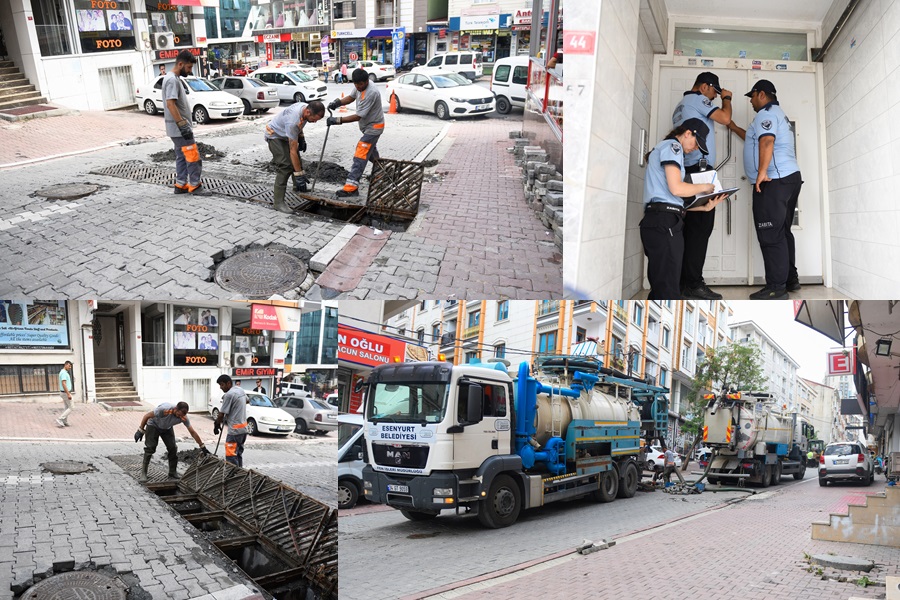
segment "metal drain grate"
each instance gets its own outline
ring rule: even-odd
[[[368,215],[391,219],[410,220],[414,219],[418,212],[421,188],[424,177],[424,165],[419,163],[386,159],[379,159],[374,165],[366,202]]]
[[[308,267],[301,259],[287,252],[270,248],[242,252],[225,260],[218,266],[215,276],[216,283],[227,290],[239,293],[249,297],[265,298],[288,291],[302,284],[308,272]]]
[[[146,183],[162,185],[174,186],[176,177],[175,173],[159,171],[161,172],[142,180],[142,183]]]
[[[250,184],[238,182],[225,182],[216,188],[217,193],[245,199],[252,199],[264,191],[264,188],[258,184]]]
[[[169,171],[137,161],[130,161],[128,162],[92,171],[92,173],[96,174],[112,176],[138,181],[142,181],[147,179],[169,173]]]

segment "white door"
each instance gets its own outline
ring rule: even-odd
[[[797,157],[805,181],[799,201],[799,222],[792,228],[796,244],[797,266],[802,283],[823,283],[822,195],[819,183],[819,120],[814,73],[761,71],[716,68],[712,70],[719,76],[721,86],[733,92],[733,120],[745,130],[756,114],[744,94],[751,89],[756,80],[764,78],[772,81],[778,91],[779,102],[787,115],[796,125]],[[723,187],[741,187],[741,191],[716,209],[715,227],[710,239],[704,271],[705,282],[715,285],[745,285],[764,282],[763,262],[752,221],[752,185],[747,181],[743,166],[743,140],[716,123],[715,129],[717,153],[716,160]],[[697,75],[709,68],[661,66],[657,100],[657,130],[649,144],[654,145],[672,129],[672,113],[685,92],[692,87]],[[728,154],[729,137],[731,145],[730,158]]]

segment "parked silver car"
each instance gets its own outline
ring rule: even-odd
[[[273,400],[275,405],[293,416],[295,420],[297,433],[306,433],[313,430],[317,434],[325,434],[336,429],[338,425],[338,410],[312,398],[305,398],[290,396],[279,396]]]
[[[214,78],[210,81],[223,91],[238,97],[242,102],[244,109],[244,115],[248,115],[257,110],[263,113],[279,105],[278,90],[258,79],[246,77],[226,76]]]
[[[875,479],[874,463],[867,449],[858,443],[847,442],[829,444],[820,458],[819,469],[819,486],[825,486],[830,481],[856,479],[866,485],[871,485]]]

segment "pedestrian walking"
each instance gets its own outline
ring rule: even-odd
[[[262,393],[260,394],[266,395],[266,388],[262,386],[261,380],[257,380],[256,383],[256,387],[252,390],[255,392]]]
[[[228,429],[225,447],[226,461],[242,468],[242,456],[247,435],[246,405],[249,401],[246,392],[239,387],[233,385],[230,376],[223,374],[216,380],[224,394],[221,407],[214,424],[214,434],[219,435],[221,431],[223,420]]]
[[[136,443],[141,441],[146,435],[141,473],[139,481],[143,483],[147,481],[149,464],[161,438],[167,448],[169,468],[168,476],[171,480],[177,477],[177,446],[173,429],[176,424],[183,423],[203,453],[210,454],[203,442],[197,433],[192,427],[188,418],[189,406],[186,402],[179,402],[174,405],[170,403],[162,403],[152,410],[144,414],[139,427],[134,437]]]
[[[708,152],[705,156],[699,149],[684,155],[685,172],[688,177],[692,174],[707,170],[707,167],[716,168],[715,122],[727,126],[731,123],[732,109],[732,93],[728,90],[721,88],[718,76],[710,72],[705,72],[698,75],[692,88],[685,93],[673,112],[673,126],[677,127],[691,117],[699,119],[709,128],[704,142]],[[709,289],[702,276],[709,240],[715,225],[715,209],[707,211],[691,211],[685,214],[683,235],[684,247],[680,285],[684,299],[721,300],[723,296]],[[722,108],[713,104],[718,94],[722,97]]]
[[[780,300],[788,298],[788,293],[801,290],[795,262],[795,241],[791,228],[803,181],[796,158],[793,129],[788,118],[779,105],[775,86],[769,80],[758,80],[747,95],[757,115],[746,131],[733,123],[728,127],[745,141],[743,158],[746,177],[755,183],[753,190],[753,214],[758,240],[763,257],[766,280],[766,286],[750,295],[750,299]]]
[[[684,249],[683,233],[685,209],[684,198],[714,192],[714,184],[694,184],[685,182],[684,155],[698,149],[707,154],[706,140],[710,131],[701,120],[693,118],[686,120],[672,131],[647,154],[647,171],[644,183],[644,216],[640,224],[641,238],[648,261],[648,278],[651,286],[649,300],[668,300],[681,298],[680,279]],[[691,211],[712,211],[725,197],[719,196],[703,206],[687,209]]]
[[[175,194],[191,193],[197,195],[208,195],[206,191],[201,189],[202,162],[194,137],[191,120],[191,109],[181,77],[191,75],[196,59],[188,50],[182,50],[177,55],[175,67],[162,79],[162,91],[164,102],[164,118],[167,135],[171,138],[174,145],[176,161],[176,179],[174,189]]]
[[[340,70],[341,74],[341,83],[346,83],[348,82],[347,71],[348,73],[348,68],[346,63],[342,63],[341,66]]]
[[[334,100],[329,105],[330,111],[356,101],[356,114],[344,117],[328,117],[327,122],[328,126],[358,121],[362,136],[356,147],[352,165],[343,189],[336,192],[338,198],[357,196],[359,184],[368,161],[378,161],[377,143],[385,127],[381,95],[374,82],[369,81],[366,71],[356,68],[351,75],[354,89],[348,96]]]
[[[313,101],[307,104],[300,102],[294,104],[279,113],[266,127],[264,135],[272,155],[276,170],[274,194],[274,208],[280,212],[289,214],[293,212],[284,202],[288,178],[293,177],[295,191],[306,192],[308,184],[299,153],[308,150],[304,135],[304,128],[307,123],[315,123],[324,117],[325,107],[321,101]]]
[[[70,361],[66,361],[58,376],[59,388],[59,392],[65,408],[63,412],[56,421],[57,426],[62,428],[68,426],[67,419],[73,408],[73,384],[71,375],[71,371],[74,364]]]

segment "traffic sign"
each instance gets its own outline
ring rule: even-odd
[[[356,61],[358,60],[358,56],[357,53],[353,52],[352,51],[349,55],[350,62],[351,61]]]

